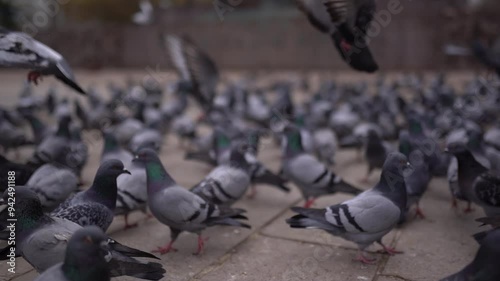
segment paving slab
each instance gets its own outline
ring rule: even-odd
[[[297,281],[301,280],[328,281],[348,281],[371,280],[376,273],[377,267],[363,265],[352,260],[353,251],[339,248],[333,249],[310,243],[297,243],[292,241],[260,236],[256,236],[240,246],[219,264],[209,269],[192,280],[227,280],[250,281]]]

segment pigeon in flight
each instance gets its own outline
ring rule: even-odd
[[[300,10],[306,14],[311,24],[323,33],[327,33],[331,36],[338,51],[343,59],[353,68],[357,70],[372,73],[378,70],[378,66],[373,57],[369,48],[366,38],[366,33],[373,18],[376,6],[374,0],[324,0],[320,1],[312,0],[295,0],[296,4]]]
[[[63,56],[49,47],[33,38],[27,34],[20,32],[10,31],[4,28],[0,27],[0,67],[9,68],[17,68],[30,69],[28,76],[28,81],[37,84],[40,77],[44,75],[52,75],[77,92],[81,94],[85,94],[85,92],[77,83],[71,69]]]

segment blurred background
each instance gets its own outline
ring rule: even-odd
[[[331,40],[317,31],[308,23],[306,18],[295,6],[293,0],[154,0],[148,1],[130,0],[0,0],[1,25],[26,32],[62,53],[74,68],[100,69],[105,68],[123,68],[168,67],[159,37],[163,33],[187,34],[223,68],[236,69],[281,69],[308,70],[313,69],[344,70],[348,69],[333,49]],[[378,11],[386,10],[391,1],[397,1],[401,7],[401,13],[375,18],[374,24],[381,29],[371,39],[372,49],[379,61],[382,71],[456,70],[461,69],[474,70],[482,68],[473,57],[443,56],[443,47],[448,44],[468,45],[474,34],[488,41],[495,39],[500,26],[500,20],[495,12],[500,10],[500,0],[377,0]]]

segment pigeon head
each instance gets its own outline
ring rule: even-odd
[[[233,166],[239,167],[243,169],[247,169],[249,166],[247,159],[245,157],[246,153],[249,151],[250,147],[248,144],[243,143],[237,145],[231,149],[230,156],[230,164]]]
[[[154,150],[147,148],[140,149],[133,161],[134,162],[144,163],[147,177],[147,182],[148,194],[153,194],[158,191],[159,191],[168,186],[175,185],[175,181],[166,171],[157,154]]]
[[[150,162],[159,161],[158,155],[157,154],[153,149],[146,147],[141,147],[138,151],[134,159],[133,158],[133,162],[145,163]]]
[[[87,226],[75,232],[70,239],[67,246],[65,259],[62,268],[63,274],[70,280],[110,280],[110,271],[107,262],[111,257],[108,246],[108,239],[101,229],[95,226]]]
[[[386,159],[383,166],[383,171],[388,171],[402,176],[405,170],[409,168],[410,168],[410,163],[408,162],[408,158],[403,154],[398,152],[394,152],[389,154]]]
[[[120,160],[112,159],[111,160],[105,161],[99,168],[96,176],[102,176],[117,177],[122,174],[127,173],[125,174],[129,174],[131,173],[127,170],[126,170],[123,164]]]

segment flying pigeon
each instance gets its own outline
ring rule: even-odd
[[[147,177],[148,205],[153,215],[162,223],[170,227],[171,233],[171,241],[164,247],[160,247],[154,251],[163,254],[174,251],[173,244],[181,232],[185,231],[198,234],[198,250],[195,254],[201,254],[204,248],[204,240],[200,233],[207,227],[218,225],[226,225],[249,228],[250,226],[237,220],[247,218],[241,214],[245,211],[244,210],[223,208],[210,203],[188,190],[176,184],[174,180],[166,171],[156,153],[152,149],[141,149],[134,161],[139,161],[145,164]]]
[[[122,162],[118,160],[109,160],[101,164],[97,172],[92,185],[89,189],[76,194],[65,201],[55,210],[52,212],[53,216],[70,220],[82,226],[95,225],[99,227],[105,232],[110,225],[114,216],[114,210],[116,206],[117,196],[117,177],[122,174],[131,174],[124,167]]]
[[[299,214],[285,221],[293,228],[300,228],[321,229],[333,235],[341,237],[357,244],[360,250],[359,255],[356,260],[367,264],[372,264],[376,261],[364,255],[365,249],[375,242],[381,245],[387,253],[392,255],[398,252],[382,243],[382,238],[394,228],[403,216],[407,203],[407,197],[403,171],[410,166],[406,157],[400,153],[391,153],[387,158],[384,164],[379,182],[372,188],[345,202],[322,209],[312,209],[295,207],[291,210]]]
[[[34,39],[27,34],[20,32],[10,31],[4,28],[0,27],[0,67],[13,68],[19,68],[30,69],[28,76],[28,81],[37,84],[39,78],[43,75],[53,75],[65,84],[81,94],[85,94],[85,92],[77,83],[71,69],[63,56],[44,44]]]
[[[173,65],[177,71],[180,77],[183,81],[190,82],[191,89],[190,91],[195,99],[203,109],[207,109],[211,107],[213,99],[215,95],[215,89],[219,79],[219,73],[216,65],[212,59],[189,39],[187,36],[166,35],[164,38],[164,43],[170,59]]]
[[[372,73],[378,70],[378,66],[373,57],[369,48],[366,33],[372,20],[375,9],[375,0],[326,0],[322,1],[308,0],[295,0],[296,4],[300,10],[306,14],[311,24],[321,32],[329,34],[332,38],[336,48],[344,61],[357,70]]]
[[[306,201],[305,206],[307,208],[311,206],[317,197],[338,192],[344,192],[352,194],[358,194],[363,191],[347,183],[339,176],[330,171],[328,167],[312,155],[305,153],[302,144],[300,132],[294,128],[289,127],[285,130],[286,138],[286,147],[284,152],[283,167],[283,173],[285,177],[289,179],[297,185],[301,191],[303,196]]]

